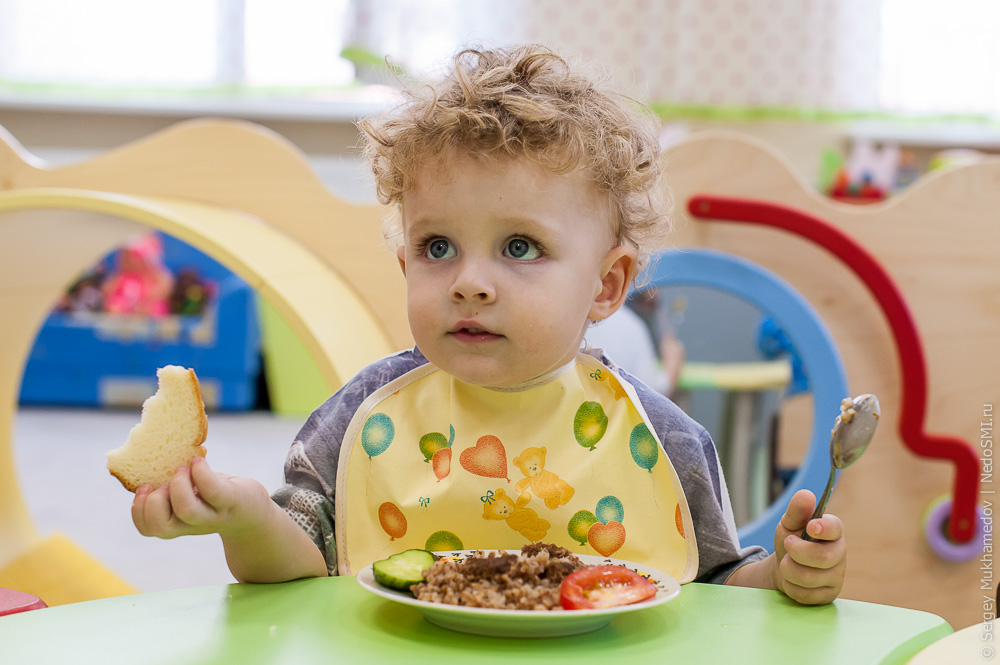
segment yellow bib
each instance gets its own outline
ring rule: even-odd
[[[374,561],[403,550],[518,549],[524,544],[538,541],[557,544],[579,553],[619,558],[655,567],[686,583],[696,576],[698,560],[690,511],[676,473],[651,427],[632,386],[591,356],[580,353],[575,363],[540,385],[511,393],[466,384],[429,364],[408,372],[368,397],[350,423],[341,449],[336,492],[336,533],[339,573],[350,576]]]

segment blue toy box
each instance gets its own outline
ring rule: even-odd
[[[255,293],[249,285],[215,260],[175,238],[160,233],[163,246],[163,263],[174,273],[189,267],[214,284],[215,292],[202,315],[169,315],[161,318],[88,312],[51,314],[39,332],[25,368],[20,395],[21,405],[138,406],[157,390],[156,369],[164,365],[173,364],[194,368],[199,378],[206,407],[212,410],[251,410],[257,402],[257,381],[261,368],[259,327]],[[104,260],[113,263],[113,253]]]

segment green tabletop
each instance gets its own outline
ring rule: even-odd
[[[916,652],[953,631],[938,615],[845,599],[823,607],[801,607],[776,592],[688,583],[677,598],[658,607],[621,616],[597,631],[572,637],[533,639],[490,638],[451,632],[428,623],[418,609],[380,598],[362,589],[353,578],[321,578],[274,585],[235,584],[140,594],[60,606],[0,617],[0,662],[14,664],[112,663],[188,665],[227,663],[244,665],[279,663],[467,663],[471,662],[536,663],[768,663],[904,663]]]

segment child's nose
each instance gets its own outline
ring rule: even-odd
[[[479,303],[492,303],[496,297],[496,291],[486,270],[480,265],[469,262],[462,267],[453,284],[451,291],[451,299],[455,302],[471,301]]]

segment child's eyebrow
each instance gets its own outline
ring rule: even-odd
[[[402,220],[403,229],[407,237],[424,235],[435,228],[441,226],[440,222],[434,218],[422,217],[415,219],[406,219]]]
[[[528,216],[513,215],[502,217],[496,220],[506,227],[508,232],[513,235],[520,233],[535,235],[543,235],[554,237],[562,234],[563,230],[562,225],[553,223],[546,223],[544,220]],[[446,233],[446,229],[452,222],[432,217],[419,217],[415,219],[404,220],[404,227],[408,234],[419,235],[432,231],[436,228],[440,228],[442,233]],[[465,223],[469,223],[469,220],[461,220]]]
[[[558,237],[564,231],[563,224],[547,223],[542,219],[533,217],[519,216],[514,216],[504,217],[500,221],[509,226],[512,234],[523,233],[529,233],[533,235],[545,235],[551,237]]]

